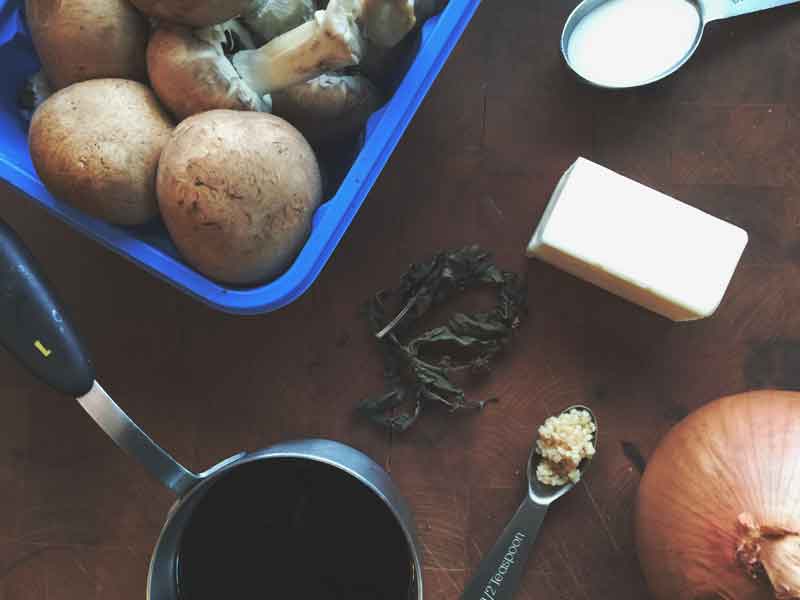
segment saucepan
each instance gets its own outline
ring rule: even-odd
[[[195,600],[263,597],[286,598],[380,598],[384,600],[422,600],[423,588],[419,548],[410,511],[389,475],[365,454],[333,440],[311,439],[289,441],[255,452],[238,454],[197,475],[185,468],[142,431],[97,383],[91,362],[79,338],[28,251],[10,227],[0,222],[0,343],[39,379],[58,391],[76,398],[81,406],[119,446],[141,462],[151,474],[177,495],[153,552],[147,582],[147,598],[154,600]]]

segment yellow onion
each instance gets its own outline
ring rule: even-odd
[[[713,402],[689,415],[666,435],[650,459],[639,490],[636,515],[636,539],[640,562],[650,589],[657,600],[739,600],[800,599],[800,392],[758,391],[726,397]]]

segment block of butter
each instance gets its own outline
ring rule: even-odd
[[[579,158],[563,175],[528,246],[526,253],[674,321],[689,321],[711,316],[720,304],[749,238],[744,230],[583,158]]]

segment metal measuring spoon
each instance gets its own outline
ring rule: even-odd
[[[462,600],[510,600],[518,587],[530,549],[536,537],[550,505],[572,489],[576,483],[570,483],[560,486],[550,486],[539,482],[536,476],[536,469],[540,459],[534,443],[527,465],[528,494],[492,549],[482,560],[475,575],[462,596]],[[561,414],[577,409],[587,411],[595,426],[593,441],[596,449],[598,436],[597,419],[590,409],[581,405],[567,407]],[[582,476],[588,466],[590,459],[586,459],[578,466]]]
[[[643,0],[583,0],[568,17],[561,38],[561,52],[568,66],[584,81],[598,87],[610,89],[632,88],[656,82],[672,74],[689,60],[699,46],[706,25],[711,22],[795,3],[800,0],[671,0],[669,7],[661,0],[657,4],[646,5]],[[637,73],[625,73],[625,65],[638,60],[642,65],[644,45],[648,44],[649,51],[655,46],[647,41],[652,36],[673,35],[673,45],[665,47],[660,55],[653,55],[652,72],[645,66],[635,69]],[[599,23],[595,41],[584,44],[578,40],[590,23],[583,20],[591,16],[596,23],[603,20],[601,32]],[[636,47],[624,47],[626,36]],[[655,9],[669,12],[658,14]],[[660,14],[671,18],[659,18]],[[581,56],[583,48],[587,56]]]

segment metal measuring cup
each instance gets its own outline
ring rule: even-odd
[[[652,73],[644,73],[630,80],[618,81],[600,80],[580,68],[570,56],[570,41],[578,25],[586,18],[596,11],[626,0],[583,0],[573,11],[566,21],[561,38],[561,52],[568,66],[582,80],[594,86],[609,89],[626,89],[650,84],[669,76],[680,68],[693,56],[701,41],[706,25],[711,22],[795,3],[799,0],[683,0],[687,5],[697,12],[697,30],[695,36],[686,38],[685,47],[673,64]],[[632,53],[637,48],[631,48]]]

